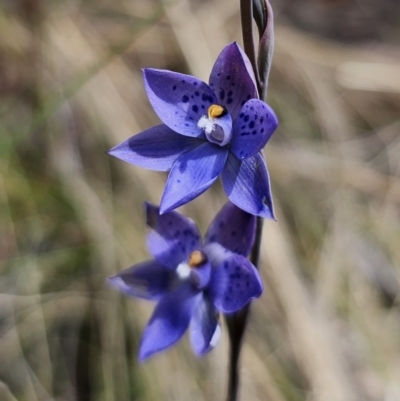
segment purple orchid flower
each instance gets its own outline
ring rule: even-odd
[[[250,62],[245,54],[235,42],[223,49],[212,70],[208,85],[195,77],[165,70],[144,69],[145,88],[150,102],[163,124],[151,128],[132,137],[110,150],[109,154],[135,165],[159,171],[170,171],[161,203],[160,212],[164,213],[172,210],[196,198],[212,185],[221,174],[224,189],[229,199],[240,208],[252,214],[273,219],[274,215],[268,170],[260,152],[277,127],[278,121],[272,109],[259,99],[253,71]]]
[[[146,203],[147,223],[149,230],[147,240],[148,248],[155,259],[140,263],[109,278],[113,285],[127,294],[146,299],[159,301],[143,334],[139,355],[139,360],[145,360],[153,354],[171,346],[179,340],[190,325],[190,337],[194,351],[199,355],[203,355],[216,345],[221,331],[218,321],[218,313],[231,313],[240,309],[252,299],[262,294],[262,283],[258,272],[246,257],[249,253],[253,244],[255,233],[255,217],[247,213],[228,202],[217,215],[209,227],[202,245],[198,229],[192,220],[176,212],[170,212],[160,215],[158,207]]]

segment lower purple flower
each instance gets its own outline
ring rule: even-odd
[[[148,247],[154,259],[131,267],[108,279],[113,285],[127,294],[142,298],[159,301],[143,334],[139,355],[139,360],[145,360],[153,354],[172,346],[181,338],[189,326],[191,343],[195,352],[199,355],[205,354],[217,344],[220,334],[219,313],[231,313],[240,309],[252,299],[260,296],[263,289],[259,273],[246,257],[250,251],[254,240],[256,220],[254,216],[238,208],[229,201],[217,215],[209,227],[203,245],[196,225],[192,220],[174,211],[160,215],[158,207],[146,203],[147,224],[149,228],[147,239]]]

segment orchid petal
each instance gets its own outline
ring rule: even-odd
[[[246,212],[266,218],[275,219],[274,214],[269,175],[265,162],[260,153],[252,157],[241,161],[231,154],[229,156],[222,174],[222,181],[225,192],[230,200],[237,206]]]
[[[135,165],[157,171],[166,171],[170,170],[173,164],[182,153],[189,151],[205,142],[198,139],[183,136],[175,132],[165,125],[162,124],[146,130],[132,137],[111,149],[107,153],[122,160]]]
[[[190,219],[176,212],[171,212],[160,215],[159,207],[146,203],[147,226],[150,228],[147,237],[147,245],[150,252],[158,262],[174,270],[179,264],[187,259],[192,252],[200,247],[201,240],[199,232],[194,222]]]
[[[145,86],[148,98],[153,108],[163,123],[176,132],[185,136],[205,138],[203,130],[197,125],[200,118],[207,113],[208,107],[216,101],[215,95],[208,85],[196,78],[188,75],[164,70],[150,69],[144,69],[144,78]]]
[[[225,248],[233,252],[244,256],[248,255],[253,245],[255,234],[256,224],[256,220],[255,216],[244,211],[232,203],[228,201],[215,217],[207,231],[205,238],[205,244],[216,242],[223,246]]]
[[[218,323],[218,314],[210,300],[204,297],[198,302],[198,303],[190,324],[190,336],[193,349],[198,355],[203,355],[213,349],[216,345],[220,337],[221,331],[220,325]]]
[[[150,260],[141,263],[124,270],[117,274],[108,278],[109,282],[118,289],[129,295],[152,300],[158,300],[170,290],[176,276],[174,272],[154,260]]]
[[[211,262],[214,267],[209,286],[210,296],[214,303],[216,309],[225,313],[232,313],[244,307],[252,298],[256,298],[260,296],[263,290],[261,278],[257,270],[248,259],[241,255],[235,254],[224,248],[220,244],[213,243],[205,247],[206,252],[209,257]]]
[[[155,353],[163,350],[173,345],[182,337],[188,326],[195,308],[201,297],[201,293],[187,282],[162,298],[157,305],[149,322],[143,334],[139,354],[139,359],[143,361]]]
[[[251,99],[244,105],[234,125],[230,150],[241,160],[253,156],[263,148],[270,138],[278,125],[278,121],[276,116],[272,109],[265,103],[257,99]]]
[[[211,186],[216,180],[224,167],[228,154],[228,149],[207,142],[191,151],[185,154],[176,161],[170,172],[162,199],[160,209],[162,214],[187,203],[201,194]]]
[[[224,48],[220,54],[214,66],[210,75],[210,85],[217,97],[218,103],[226,107],[228,111],[232,116],[233,120],[235,120],[245,102],[253,98],[258,98],[257,87],[252,67],[248,58],[242,50],[236,43],[232,43]]]

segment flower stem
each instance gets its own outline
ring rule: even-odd
[[[244,334],[247,326],[251,303],[248,303],[244,308],[237,312],[226,316],[226,320],[230,343],[230,349],[228,379],[227,401],[237,401],[240,380],[239,363]],[[265,85],[262,84],[259,77],[258,67],[254,45],[253,30],[253,0],[240,0],[242,31],[245,52],[251,62],[255,75],[260,98],[264,100],[265,92]],[[257,217],[256,233],[254,242],[250,257],[251,262],[258,269],[263,223],[263,218]]]
[[[247,324],[250,307],[250,302],[241,310],[233,314],[226,316],[228,331],[230,342],[230,349],[228,379],[227,401],[236,401],[238,398],[238,392],[240,379],[239,364],[240,355],[243,337]]]
[[[260,95],[263,91],[263,87],[261,82],[259,78],[259,73],[254,44],[253,29],[253,0],[240,0],[240,7],[241,19],[242,31],[243,43],[245,52],[249,59],[251,63],[255,76],[257,83],[257,88],[261,99],[264,98]]]
[[[254,266],[258,269],[259,260],[262,235],[263,226],[264,220],[263,218],[258,216],[257,218],[256,231],[255,239],[251,253],[251,255],[250,260]]]
[[[256,53],[254,45],[253,28],[253,0],[240,0],[240,16],[242,23],[242,30],[243,44],[244,50],[246,54],[250,61],[252,68],[253,66],[254,75],[256,79],[259,96],[261,100],[264,100],[265,91],[263,82],[261,82],[260,75],[258,68]]]
[[[240,379],[239,364],[241,348],[242,348],[243,338],[247,325],[251,303],[248,303],[245,307],[237,312],[226,316],[226,320],[230,344],[229,368],[228,375],[228,380],[227,401],[237,401],[238,397],[238,392]],[[262,236],[263,218],[257,217],[256,235],[250,259],[254,266],[258,268],[261,240]]]

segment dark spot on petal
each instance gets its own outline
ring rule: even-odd
[[[236,231],[232,231],[231,234],[232,237],[234,237],[238,234],[237,233]]]
[[[221,100],[224,100],[225,96],[225,91],[223,90],[221,90],[219,94]]]
[[[199,84],[197,82],[193,82],[193,85],[196,86]]]
[[[230,97],[231,97],[233,93],[231,89],[229,92],[228,90],[227,96]]]
[[[250,108],[251,111],[254,111],[254,107],[252,105]]]
[[[171,88],[175,91],[177,87],[176,85],[175,85]]]
[[[244,113],[243,112],[239,114],[239,117],[242,118],[244,117]]]
[[[247,122],[249,121],[249,115],[247,115],[244,117],[244,121]]]
[[[197,91],[195,91],[195,95],[198,96],[201,94]]]
[[[261,128],[260,133],[264,133],[264,128]]]
[[[254,120],[253,122],[252,120],[249,124],[249,128],[254,128],[255,124]]]
[[[189,101],[189,97],[186,95],[185,94],[182,98],[182,102],[187,103]]]
[[[219,228],[221,228],[222,229],[225,225],[224,221],[220,221],[219,224]]]
[[[262,116],[260,119],[260,123],[262,124],[264,120],[264,118]]]
[[[258,130],[253,130],[252,133],[252,135],[256,135],[257,131]]]
[[[197,113],[199,109],[197,105],[193,105],[192,108],[193,111]]]
[[[226,77],[227,80],[230,80],[231,78],[230,74],[229,76],[228,74]]]
[[[227,100],[227,104],[231,104],[233,101],[233,99],[232,98],[228,98]]]

